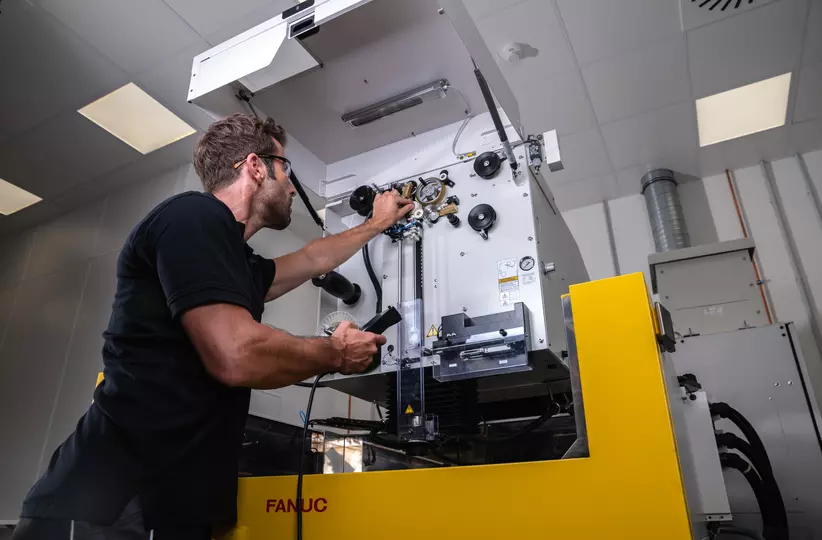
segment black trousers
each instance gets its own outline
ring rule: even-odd
[[[207,525],[198,525],[179,527],[171,527],[147,531],[144,526],[139,502],[136,497],[127,505],[118,519],[112,525],[100,525],[82,521],[45,519],[37,518],[21,518],[11,540],[211,540],[211,527]]]

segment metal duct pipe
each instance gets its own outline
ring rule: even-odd
[[[655,169],[645,174],[642,178],[642,192],[645,198],[657,253],[661,252],[690,247],[690,241],[677,189],[677,183],[671,170],[665,169]]]

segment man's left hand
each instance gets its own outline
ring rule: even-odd
[[[373,213],[372,218],[375,224],[379,225],[382,231],[389,228],[406,215],[414,208],[413,202],[400,196],[394,189],[379,194],[375,197],[373,205]]]

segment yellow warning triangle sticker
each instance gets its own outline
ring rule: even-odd
[[[410,404],[406,407],[405,412],[406,413],[404,414],[409,415],[414,413],[414,411]]]
[[[427,334],[426,335],[427,339],[429,337],[436,337],[438,334],[437,329],[435,325],[432,325]]]

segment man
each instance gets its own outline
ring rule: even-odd
[[[324,372],[356,373],[365,370],[384,338],[343,322],[330,338],[298,337],[260,324],[264,303],[283,295],[309,279],[334,269],[410,211],[412,204],[392,191],[376,197],[372,219],[344,233],[312,241],[299,251],[268,261],[255,254],[245,242],[261,228],[284,229],[289,225],[295,191],[289,180],[290,162],[284,155],[285,133],[273,121],[235,115],[213,124],[195,147],[194,164],[207,193],[189,192],[169,198],[154,209],[132,230],[117,261],[118,284],[103,351],[106,378],[94,393],[94,401],[74,432],[53,455],[47,471],[26,497],[14,540],[104,539],[109,540],[207,540],[214,526],[232,524],[236,519],[237,463],[252,388],[276,389]]]

